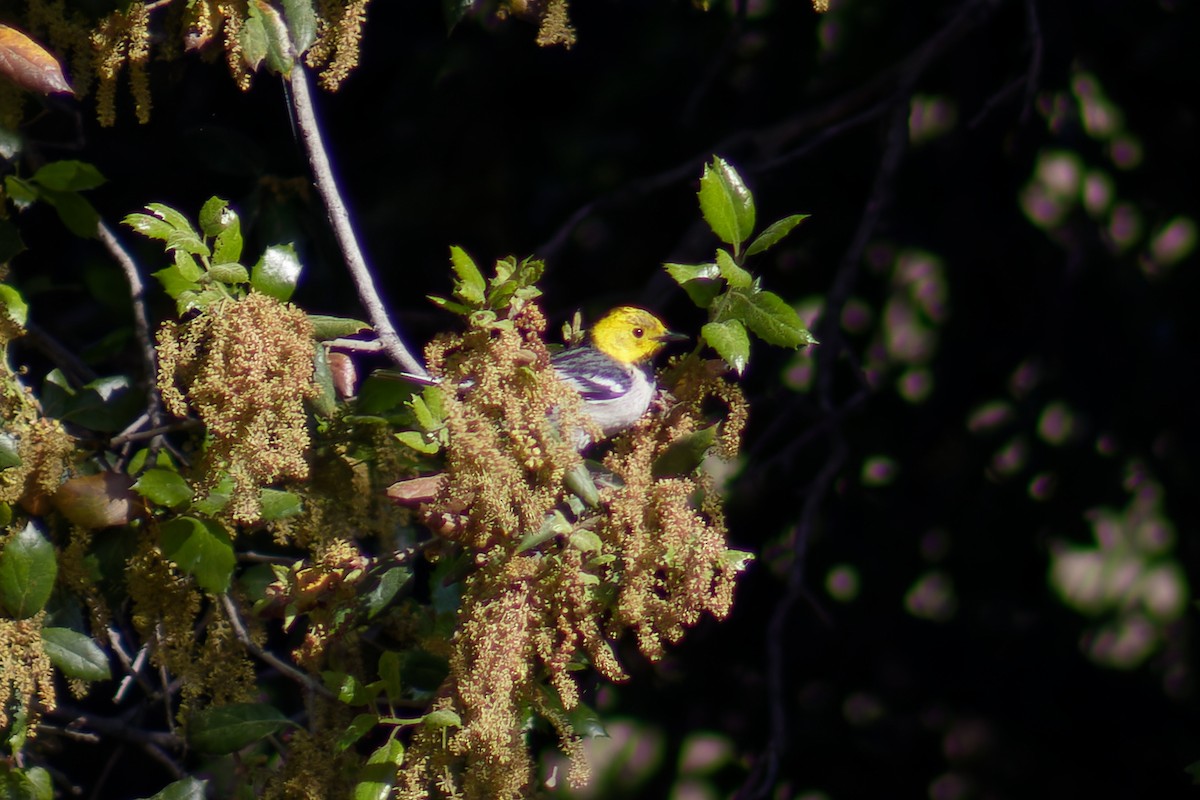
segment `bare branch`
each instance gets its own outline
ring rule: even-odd
[[[376,287],[373,276],[363,257],[346,208],[334,178],[330,162],[316,118],[310,80],[302,61],[297,56],[292,66],[288,96],[310,164],[317,189],[324,203],[332,229],[342,252],[361,301],[384,349],[391,358],[406,371],[427,377],[423,364],[414,356],[396,332]]]
[[[226,594],[222,594],[221,602],[238,640],[250,654],[273,667],[282,674],[301,684],[310,691],[328,698],[335,697],[326,687],[293,665],[281,659],[258,645],[250,636],[235,602]]]

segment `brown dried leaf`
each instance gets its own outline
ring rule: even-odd
[[[445,473],[440,473],[400,481],[389,486],[386,493],[390,500],[402,505],[415,505],[432,500],[440,490],[447,479]]]
[[[60,64],[50,52],[21,32],[6,25],[0,24],[0,73],[8,78],[21,88],[46,94],[73,92],[62,71]]]
[[[93,529],[126,524],[143,512],[144,507],[142,498],[131,489],[133,481],[129,475],[105,472],[71,479],[65,482],[53,497],[54,504],[60,512],[75,524],[84,528]]]

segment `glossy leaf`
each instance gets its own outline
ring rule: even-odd
[[[735,255],[739,252],[740,245],[750,236],[755,224],[755,209],[752,195],[735,169],[719,157],[714,157],[712,162],[705,166],[698,195],[702,215],[718,238],[734,247]]]
[[[185,572],[194,576],[200,587],[215,594],[228,590],[236,561],[231,540],[222,526],[214,520],[202,520],[191,517],[180,517],[162,524],[160,531],[160,542],[164,555]]]
[[[354,792],[354,800],[385,800],[390,797],[396,781],[398,768],[403,764],[404,750],[403,744],[394,738],[390,738],[367,758],[367,762],[360,770]]]
[[[312,0],[283,0],[283,13],[294,51],[297,56],[303,55],[312,45],[316,38],[317,20]]]
[[[45,94],[73,92],[63,73],[60,64],[46,48],[20,31],[7,25],[0,24],[0,73],[22,89]]]
[[[75,192],[95,188],[105,183],[106,179],[95,166],[89,163],[76,160],[62,160],[48,163],[39,168],[30,179],[40,186],[50,190]]]
[[[769,291],[741,291],[729,293],[728,315],[739,320],[757,336],[770,344],[791,348],[818,343],[805,326],[796,311],[779,296]]]
[[[280,711],[271,705],[256,703],[239,703],[209,708],[194,715],[188,723],[187,738],[190,746],[201,752],[215,754],[226,754],[235,752],[280,730],[290,723]]]
[[[255,290],[275,298],[281,302],[287,302],[295,291],[302,268],[298,255],[291,244],[269,246],[254,267],[250,282]]]
[[[32,616],[44,608],[52,592],[57,574],[57,556],[53,546],[30,521],[22,530],[9,538],[0,551],[0,605],[12,618],[23,619]]]
[[[65,675],[70,678],[91,681],[107,680],[112,676],[107,655],[92,638],[72,629],[59,627],[45,627],[41,632],[45,652],[55,666]]]
[[[192,500],[194,493],[191,487],[179,473],[169,469],[155,468],[142,473],[132,487],[137,492],[154,504],[168,508],[177,509],[184,507]]]
[[[483,275],[468,254],[461,248],[453,245],[450,249],[452,267],[457,278],[455,285],[454,294],[467,304],[478,307],[484,305],[486,284]]]
[[[152,796],[143,800],[206,800],[208,781],[189,776],[170,784]]]
[[[721,276],[732,288],[750,288],[753,284],[753,276],[735,262],[731,254],[723,248],[719,248],[716,253],[716,263]]]
[[[790,215],[773,223],[758,235],[746,249],[746,256],[752,256],[770,249],[789,234],[795,227],[810,216],[806,214]]]
[[[672,263],[665,263],[664,267],[670,276],[681,285],[689,281],[699,279],[714,279],[720,277],[720,270],[715,263],[690,264]]]
[[[749,339],[744,326],[736,318],[723,321],[706,323],[702,328],[702,335],[704,339],[731,368],[739,375],[743,373],[749,358]]]

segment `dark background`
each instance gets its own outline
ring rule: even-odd
[[[695,333],[703,318],[661,271],[661,262],[710,260],[715,243],[700,221],[694,192],[703,163],[718,153],[737,166],[756,195],[760,226],[793,212],[812,214],[783,245],[748,264],[768,288],[793,301],[820,299],[812,385],[791,384],[795,354],[756,345],[744,384],[753,406],[745,453],[727,490],[732,545],[757,553],[726,622],[706,621],[657,666],[624,652],[632,682],[600,690],[595,702],[642,756],[601,765],[592,796],[629,798],[1146,797],[1191,796],[1187,765],[1200,759],[1191,602],[1148,620],[1154,644],[1119,668],[1088,655],[1103,626],[1126,622],[1142,608],[1130,591],[1084,613],[1048,578],[1059,547],[1096,548],[1090,509],[1107,508],[1133,530],[1130,487],[1160,486],[1162,503],[1150,521],[1175,532],[1166,549],[1104,562],[1166,565],[1197,582],[1195,486],[1196,254],[1156,267],[1148,254],[1152,235],[1177,216],[1197,219],[1197,6],[1185,2],[986,0],[914,3],[847,0],[822,17],[796,0],[762,0],[701,10],[686,2],[574,2],[575,48],[537,49],[531,23],[467,18],[448,34],[438,4],[378,2],[370,6],[361,65],[337,95],[318,95],[330,150],[362,241],[403,333],[418,344],[452,321],[423,298],[449,291],[448,245],[461,244],[482,264],[511,253],[546,258],[545,307],[554,320],[628,301],[655,307],[678,329]],[[305,172],[278,82],[264,74],[247,94],[234,89],[223,66],[193,59],[153,67],[154,119],[139,127],[126,105],[115,128],[98,129],[89,104],[53,103],[33,129],[42,156],[93,161],[111,181],[89,196],[110,223],[154,200],[194,213],[214,193],[238,206],[254,252],[272,241],[295,240],[307,266],[296,301],[312,313],[360,314]],[[63,237],[49,213],[35,208],[22,223],[29,251],[13,263],[37,324],[105,372],[137,368],[134,350],[106,335],[125,311],[123,279],[98,248]],[[1066,154],[1080,170],[1108,176],[1114,196],[1141,219],[1142,233],[1121,246],[1111,236],[1112,202],[1092,214],[1074,200],[1059,220],[1036,225],[1021,205],[1045,152]],[[908,329],[885,309],[915,303],[893,266],[901,253],[927,254],[945,313],[917,317],[930,345],[914,362],[882,344]],[[1114,135],[1088,131],[1075,86],[1089,75],[1120,120]],[[912,99],[936,99],[953,117],[936,137],[907,140]],[[913,613],[905,597],[931,573],[954,598],[934,614]],[[1037,433],[1048,403],[1070,409],[1073,431],[1061,441]],[[1008,420],[982,431],[967,428],[973,411],[992,400],[1006,403]],[[895,390],[905,370],[920,370],[933,387],[918,403]],[[1122,169],[1110,157],[1115,134],[1140,142],[1141,159]],[[679,766],[703,733],[718,753],[701,768]],[[832,569],[857,577],[857,591],[837,600],[826,587]],[[863,473],[873,456],[890,459],[882,480]],[[1017,442],[1012,468],[998,468],[996,453]],[[1025,390],[1011,388],[1021,365],[1037,376]],[[1049,475],[1054,491],[1036,500],[1029,486]],[[156,248],[122,237],[152,266]],[[840,326],[847,304],[867,322]],[[1053,123],[1041,110],[1060,100]]]

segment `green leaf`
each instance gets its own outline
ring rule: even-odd
[[[291,70],[294,63],[294,56],[288,27],[277,9],[265,0],[254,0],[250,5],[259,9],[263,13],[268,47],[266,59],[269,70],[286,78],[290,77]]]
[[[20,456],[17,440],[10,434],[0,431],[0,470],[22,465],[22,460]]]
[[[271,705],[256,703],[237,703],[205,709],[194,715],[188,723],[187,738],[190,745],[198,751],[213,754],[227,754],[232,753],[277,732],[290,723],[280,711]]]
[[[253,269],[251,284],[256,290],[283,302],[287,302],[294,292],[302,269],[302,265],[294,248],[291,244],[269,246]]]
[[[142,399],[132,392],[132,380],[127,376],[117,375],[99,378],[83,386],[76,392],[71,392],[61,407],[55,409],[53,416],[95,431],[113,432],[124,428],[136,414]],[[47,403],[47,415],[54,405]]]
[[[160,203],[149,203],[144,207],[149,213],[162,220],[177,232],[188,233],[199,240],[199,235],[185,215],[171,207]]]
[[[689,281],[700,279],[715,279],[720,277],[721,273],[716,263],[691,264],[665,263],[664,267],[668,273],[681,286]]]
[[[107,656],[92,638],[72,629],[57,627],[45,627],[41,632],[45,652],[55,666],[69,678],[91,681],[107,680],[112,676]]]
[[[427,434],[417,431],[402,431],[395,434],[396,439],[402,444],[421,454],[428,455],[436,454],[441,448],[440,443],[435,439],[430,438]]]
[[[236,561],[232,542],[223,527],[214,520],[202,520],[191,517],[180,517],[166,522],[160,527],[160,542],[164,555],[175,563],[185,572],[194,576],[201,588],[218,595],[228,590]]]
[[[376,726],[379,721],[379,715],[374,713],[364,713],[356,716],[346,728],[338,737],[335,743],[335,747],[339,752],[344,751],[353,745]]]
[[[476,310],[471,307],[442,297],[431,295],[426,295],[428,299],[440,308],[454,314],[465,316],[472,313]]]
[[[250,276],[248,270],[242,265],[238,263],[221,263],[210,266],[208,271],[210,276],[215,280],[221,283],[228,285],[244,284],[250,282]]]
[[[368,759],[366,764],[360,769],[354,791],[353,800],[385,800],[390,796],[396,782],[398,769],[403,764],[404,750],[402,743],[392,737],[374,751]]]
[[[783,347],[793,348],[818,343],[804,325],[796,311],[778,295],[768,291],[730,291],[726,316],[738,319],[756,335],[767,343]]]
[[[237,215],[229,209],[227,201],[217,196],[212,196],[201,207],[198,217],[201,232],[208,237],[215,237],[227,228],[231,222],[237,220]]]
[[[273,489],[262,489],[260,493],[261,509],[261,518],[265,521],[274,521],[297,515],[302,512],[303,508],[300,498],[291,492]]]
[[[0,551],[0,605],[14,619],[24,619],[32,616],[44,608],[52,592],[57,574],[57,560],[55,548],[37,529],[30,520],[22,530],[9,538]]]
[[[8,174],[4,179],[5,195],[20,209],[26,208],[38,200],[38,188],[29,182]]]
[[[177,472],[167,469],[156,468],[147,470],[137,479],[132,488],[152,503],[172,509],[179,509],[187,506],[192,500],[194,493],[187,481]]]
[[[401,657],[399,653],[391,650],[385,650],[380,656],[377,667],[377,672],[384,686],[384,690],[388,698],[394,701],[400,698],[403,689]]]
[[[719,248],[716,253],[716,263],[721,276],[733,288],[749,288],[754,284],[753,276],[749,272],[737,265],[730,253],[723,248]]]
[[[267,29],[263,19],[253,2],[248,3],[249,16],[243,21],[239,35],[243,59],[251,71],[256,71],[266,57],[269,49]]]
[[[397,566],[387,570],[381,575],[377,584],[362,597],[368,619],[373,618],[388,606],[399,591],[412,578],[412,571],[406,567]]]
[[[0,312],[12,323],[19,327],[24,327],[28,317],[28,307],[21,294],[14,288],[6,284],[0,283]]]
[[[39,194],[53,206],[63,224],[74,234],[82,238],[95,238],[98,234],[100,215],[86,198],[74,191],[58,191],[45,188]]]
[[[453,245],[450,249],[451,264],[457,278],[455,285],[454,294],[466,303],[475,307],[484,305],[486,284],[484,277],[468,254],[461,248]]]
[[[609,735],[598,712],[585,703],[579,701],[567,714],[571,724],[572,731],[579,736],[585,738],[607,738]]]
[[[123,218],[123,223],[137,232],[149,238],[166,241],[175,233],[175,228],[164,220],[154,215],[142,213],[132,213]]]
[[[652,467],[652,475],[656,478],[681,475],[690,475],[701,465],[708,451],[716,441],[719,425],[715,424],[692,433],[672,443],[661,456],[656,459]]]
[[[724,321],[707,323],[702,328],[702,337],[737,374],[742,375],[749,357],[749,339],[744,326],[736,318]]]
[[[142,800],[206,800],[208,781],[190,776],[174,782],[165,787],[154,795]]]
[[[283,14],[286,21],[291,41],[297,56],[303,55],[316,39],[317,20],[313,5],[312,0],[283,0]]]
[[[798,214],[786,217],[773,223],[757,236],[746,249],[746,256],[752,256],[768,250],[784,238],[799,224],[811,215],[805,214]]]
[[[372,329],[368,323],[355,319],[331,316],[309,314],[308,318],[314,329],[314,339],[318,341],[326,341],[349,336]]]
[[[184,292],[195,292],[199,289],[199,285],[196,281],[184,277],[178,266],[171,266],[155,272],[151,274],[159,281],[167,295],[173,299],[179,299]]]
[[[175,266],[182,278],[191,282],[193,286],[198,286],[198,282],[204,277],[205,273],[204,269],[197,263],[195,256],[183,250],[174,250],[174,257]]]
[[[26,249],[17,227],[8,220],[0,220],[0,264],[7,263],[18,254]]]
[[[433,729],[443,729],[453,727],[462,727],[462,722],[461,717],[455,712],[449,709],[442,708],[432,711],[424,716],[423,721],[426,728]]]
[[[755,224],[755,209],[752,195],[734,168],[718,156],[714,156],[712,163],[705,166],[698,195],[702,215],[713,231],[721,240],[733,246],[735,254],[739,253],[741,244],[750,236]]]
[[[207,497],[197,500],[193,504],[193,508],[197,513],[208,516],[214,516],[224,509],[231,497],[234,485],[231,477],[226,474],[222,476],[216,487],[213,488]]]
[[[54,796],[53,782],[50,773],[44,768],[35,766],[31,767],[26,770],[26,776],[33,787],[35,800],[53,800]]]
[[[0,799],[5,800],[53,800],[53,788],[49,773],[44,769],[36,766],[23,771],[0,763]],[[15,736],[9,736],[8,742],[15,752],[20,750],[21,744]]]
[[[106,179],[94,165],[76,160],[64,160],[45,164],[34,173],[30,180],[47,189],[58,191],[74,192],[95,188],[105,183]]]

